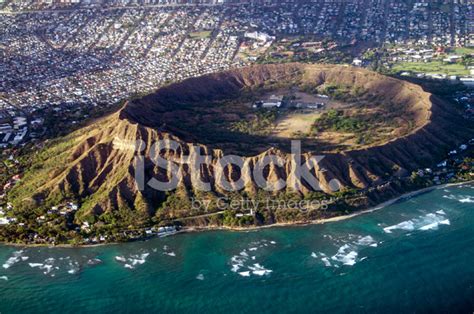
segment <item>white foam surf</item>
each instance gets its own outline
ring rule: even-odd
[[[256,263],[252,265],[254,266],[248,266],[248,269],[250,269],[254,275],[255,275],[261,276],[268,275],[273,272],[272,270],[268,269],[267,269],[261,265],[257,263]]]
[[[141,265],[145,263],[146,261],[146,259],[149,255],[149,253],[144,253],[140,255],[131,255],[130,258],[126,259],[130,262],[131,262],[132,266]]]
[[[126,262],[126,258],[122,256],[117,256],[114,258],[118,261],[122,262]]]
[[[102,260],[101,260],[97,258],[92,258],[94,259],[89,259],[87,262],[88,265],[96,265],[102,263]]]
[[[32,268],[42,267],[44,265],[41,263],[29,263],[29,266]]]
[[[43,270],[43,274],[47,275],[51,273],[53,270],[54,269],[59,270],[59,267],[54,267],[54,258],[48,258],[42,263],[29,263],[29,266],[32,268],[37,268],[41,270]]]
[[[355,251],[351,250],[350,246],[346,244],[342,246],[341,246],[336,254],[331,257],[332,260],[335,261],[341,262],[343,265],[352,266],[356,264],[356,259],[358,255],[359,254]]]
[[[75,274],[79,272],[80,270],[80,266],[78,262],[76,262],[70,261],[68,265],[69,267],[68,273],[71,274]]]
[[[446,214],[443,210],[439,210],[434,213],[430,213],[407,221],[402,222],[398,224],[383,228],[384,232],[391,233],[395,230],[413,231],[416,230],[423,231],[434,230],[438,230],[440,225],[450,225],[450,221],[446,218]]]
[[[135,254],[129,255],[129,257],[120,256],[116,256],[115,259],[120,262],[124,264],[124,268],[134,269],[135,267],[136,266],[141,265],[145,263],[147,258],[150,254],[148,253],[144,253],[140,254]]]
[[[5,269],[7,269],[14,265],[22,260],[22,254],[25,252],[22,250],[18,251],[15,251],[10,258],[9,257],[2,266]]]
[[[356,243],[357,245],[366,246],[377,246],[377,243],[372,236],[368,235],[368,236],[363,237],[359,239]]]
[[[384,232],[388,233],[392,233],[393,230],[398,230],[413,231],[415,228],[413,221],[409,220],[410,221],[405,221],[398,224],[383,228]]]
[[[332,265],[329,259],[327,258],[329,257],[325,257],[321,258],[321,260],[324,264],[326,267],[331,267]]]
[[[447,199],[454,200],[455,200],[462,203],[474,203],[474,197],[470,195],[462,195],[456,196],[452,194],[448,194],[450,195],[445,195],[442,197]]]
[[[230,260],[231,271],[239,275],[244,277],[248,277],[252,275],[260,276],[264,276],[269,274],[273,271],[264,267],[258,263],[249,264],[250,261],[256,261],[258,257],[254,255],[250,256],[249,252],[255,252],[262,248],[269,247],[270,245],[274,245],[277,243],[274,241],[270,241],[263,239],[263,240],[251,242],[248,248],[244,249],[236,255],[232,256]]]
[[[474,203],[474,197],[468,196],[466,197],[462,197],[464,198],[459,199],[459,202],[464,203]]]

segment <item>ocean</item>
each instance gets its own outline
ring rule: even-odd
[[[278,227],[245,232],[231,232],[219,231],[183,234],[140,242],[85,248],[27,248],[0,246],[0,304],[0,313],[127,313],[150,312],[156,313],[175,312],[204,313],[294,313],[298,312],[345,313],[474,313],[474,184],[437,189],[397,203],[374,212],[342,221],[302,227]]]

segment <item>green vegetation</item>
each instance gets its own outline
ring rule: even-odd
[[[407,71],[409,72],[432,73],[441,74],[462,76],[466,76],[470,74],[469,70],[461,63],[454,63],[450,64],[439,61],[433,61],[429,62],[403,62],[395,64],[392,69],[395,72],[403,72]]]
[[[454,52],[459,55],[474,54],[474,48],[472,47],[458,47],[454,49]]]
[[[233,227],[242,227],[255,225],[255,221],[254,216],[245,215],[240,217],[237,217],[235,212],[230,210],[226,210],[223,215],[223,219],[222,222],[224,226]]]
[[[37,153],[32,159],[31,165],[21,181],[9,192],[9,199],[13,204],[15,208],[23,208],[26,210],[31,207],[36,207],[36,201],[32,200],[32,196],[38,195],[48,182],[51,177],[59,175],[66,165],[66,160],[70,153],[70,151],[77,143],[68,137],[49,142],[48,147]],[[51,200],[54,204],[55,200],[53,196]]]
[[[264,110],[258,112],[253,119],[248,120],[244,120],[236,122],[231,125],[231,130],[242,133],[252,135],[267,135],[271,132],[271,128],[274,127],[276,121],[278,117],[278,110]]]
[[[337,100],[343,102],[351,103],[352,102],[356,102],[365,95],[366,91],[362,87],[358,86],[339,85],[335,85],[329,84],[331,85],[325,85],[323,89],[319,88],[318,93],[322,93],[327,95],[331,97],[331,99]]]
[[[291,62],[314,63],[343,64],[350,64],[353,58],[350,53],[344,52],[337,50],[326,50],[322,52],[316,53],[309,51],[301,49],[300,50],[296,49],[296,51],[291,50],[292,53],[282,54],[284,53],[267,53],[259,58],[256,63],[263,64],[286,63]]]
[[[359,132],[367,129],[368,127],[365,122],[360,119],[356,117],[350,117],[345,115],[343,111],[339,110],[330,110],[322,114],[315,122],[313,126],[313,132],[316,132],[325,130],[329,130],[341,132]]]
[[[211,30],[205,30],[201,31],[191,32],[189,35],[190,38],[195,39],[202,39],[209,38],[211,36],[212,32]]]

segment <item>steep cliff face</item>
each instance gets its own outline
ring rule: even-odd
[[[430,166],[439,161],[449,149],[472,136],[474,129],[453,108],[414,85],[364,70],[340,66],[324,66],[291,64],[258,66],[191,79],[162,88],[155,93],[138,100],[127,103],[120,111],[97,122],[83,130],[77,131],[67,138],[67,145],[57,145],[49,150],[55,155],[44,162],[43,168],[48,169],[48,175],[38,175],[39,170],[31,170],[20,185],[12,193],[18,206],[50,204],[54,201],[64,199],[80,200],[82,207],[76,219],[92,214],[97,215],[105,212],[125,209],[138,212],[145,217],[151,216],[170,193],[156,190],[146,183],[153,178],[165,183],[173,179],[171,172],[155,164],[153,144],[165,140],[172,140],[178,144],[177,149],[169,149],[162,145],[158,155],[169,160],[188,156],[188,164],[176,164],[182,176],[177,189],[191,195],[198,195],[197,179],[209,184],[213,193],[226,193],[221,184],[222,180],[232,182],[242,177],[245,191],[250,195],[261,189],[253,172],[256,165],[264,162],[266,157],[274,155],[282,159],[279,165],[271,163],[264,168],[263,176],[271,185],[280,179],[287,183],[287,189],[297,188],[304,194],[316,189],[307,182],[295,179],[294,164],[295,156],[272,147],[257,156],[245,156],[243,167],[226,167],[223,172],[217,172],[218,166],[226,152],[219,149],[201,145],[191,132],[180,130],[179,106],[238,98],[241,92],[260,88],[268,84],[291,82],[319,85],[326,84],[359,86],[370,92],[379,103],[387,100],[403,108],[404,118],[410,120],[413,125],[412,131],[398,138],[388,139],[386,143],[360,150],[348,150],[343,152],[303,151],[300,164],[312,163],[311,157],[322,155],[326,156],[310,170],[324,192],[331,193],[336,179],[344,187],[364,188],[375,182],[381,182],[385,178],[415,169]],[[196,158],[196,148],[203,155],[210,155],[209,162],[198,169],[192,169]],[[22,198],[26,191],[34,191],[32,197]]]

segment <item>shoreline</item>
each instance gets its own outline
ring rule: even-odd
[[[428,187],[403,194],[394,198],[381,203],[373,207],[346,215],[334,216],[336,217],[318,219],[306,222],[300,222],[278,223],[267,225],[241,228],[229,227],[185,227],[177,233],[206,232],[204,231],[232,231],[236,232],[257,231],[261,229],[285,227],[302,227],[312,225],[322,224],[343,221],[362,215],[374,212],[396,203],[434,190],[474,183],[474,180],[464,182],[450,183]]]
[[[278,223],[267,225],[251,227],[244,227],[240,228],[232,227],[218,227],[214,226],[208,227],[184,227],[180,230],[168,236],[188,233],[217,231],[246,232],[257,231],[262,229],[288,227],[299,227],[343,221],[362,215],[374,212],[396,203],[434,190],[474,183],[474,179],[469,181],[443,184],[428,187],[406,193],[367,209],[358,211],[347,215],[343,215],[327,218],[318,219],[306,222],[298,222]],[[102,246],[114,245],[149,240],[147,239],[139,239],[135,241],[102,243],[77,245],[67,244],[59,244],[55,245],[47,244],[30,244],[10,243],[0,242],[0,245],[14,247],[21,247],[25,248],[32,247],[63,248],[90,248]],[[150,237],[154,239],[158,237]]]

